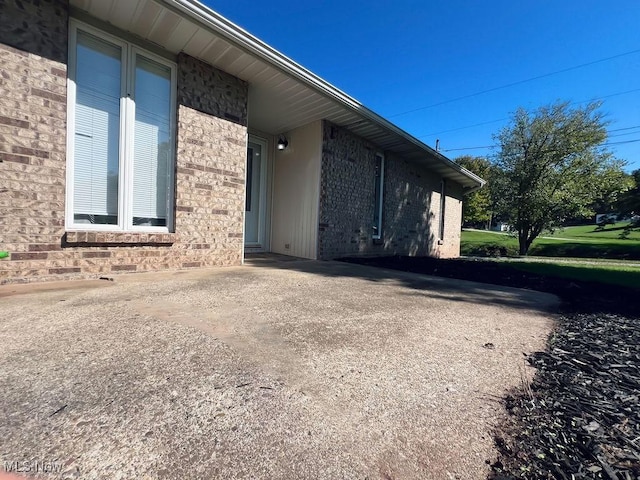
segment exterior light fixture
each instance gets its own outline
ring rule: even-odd
[[[285,150],[288,147],[289,143],[285,136],[280,136],[278,141],[277,144],[277,149],[281,151]]]

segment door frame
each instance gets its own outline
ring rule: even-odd
[[[266,138],[252,134],[248,134],[247,151],[249,147],[250,142],[261,146],[261,162],[260,167],[259,190],[258,228],[258,242],[246,242],[246,211],[245,214],[245,223],[243,227],[245,230],[245,241],[244,245],[245,251],[254,252],[266,252],[268,247],[267,242],[267,196],[269,156],[269,143]],[[245,197],[246,195],[247,181],[245,181]]]

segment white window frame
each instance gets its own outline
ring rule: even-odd
[[[372,239],[378,240],[382,238],[383,210],[384,191],[385,175],[385,158],[383,153],[377,152],[374,158],[377,165],[378,157],[381,161],[380,174],[380,178],[379,195],[377,199],[374,199],[374,210],[375,208],[375,203],[379,201],[378,210],[378,224],[373,226],[375,233],[372,234]],[[375,184],[374,186],[374,195],[375,193]]]
[[[122,39],[75,19],[70,19],[69,32],[67,94],[67,154],[65,230],[70,231],[94,231],[140,233],[168,233],[174,230],[176,138],[177,72],[176,64],[160,56]],[[77,35],[78,29],[121,47],[121,79],[119,146],[118,204],[118,225],[75,223],[74,214],[74,181],[76,86],[76,67]],[[138,54],[171,69],[170,115],[170,134],[169,199],[167,207],[167,226],[147,226],[133,225],[133,154],[135,115],[134,87],[135,83],[135,57]]]

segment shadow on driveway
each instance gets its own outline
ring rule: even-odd
[[[553,295],[536,291],[477,282],[419,274],[384,268],[372,267],[337,261],[316,261],[275,254],[253,254],[246,257],[245,264],[252,267],[262,267],[303,272],[331,278],[357,278],[376,283],[395,282],[416,292],[407,292],[403,295],[419,295],[436,299],[444,299],[452,301],[478,304],[497,305],[538,310],[544,312],[552,312],[560,305],[560,300]]]
[[[334,262],[316,262],[266,257],[250,260],[246,266],[189,271],[123,275],[103,284],[63,283],[43,290],[2,286],[0,292],[15,293],[2,298],[0,325],[0,408],[5,420],[0,423],[0,462],[54,462],[62,468],[44,478],[270,479],[365,478],[375,479],[484,478],[496,456],[491,431],[506,414],[500,401],[507,391],[532,377],[524,356],[543,348],[553,323],[548,313],[557,300],[547,294]]]

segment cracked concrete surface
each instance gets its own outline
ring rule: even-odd
[[[552,326],[551,313],[558,300],[545,294],[338,263],[303,261],[272,262],[259,260],[242,267],[156,274],[122,275],[112,281],[0,286],[0,460],[4,462],[52,462],[58,472],[39,474],[42,478],[123,479],[135,478],[192,479],[225,478],[484,479],[495,454],[490,431],[504,414],[499,398],[532,375],[522,356],[543,347]]]

